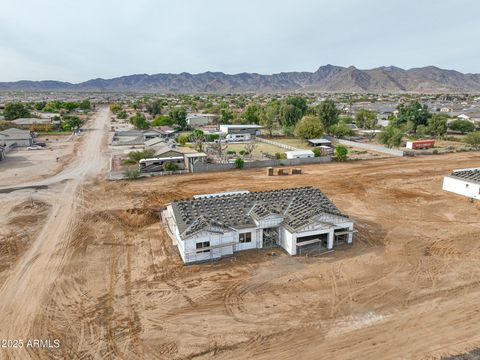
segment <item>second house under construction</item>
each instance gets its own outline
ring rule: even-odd
[[[176,201],[168,205],[162,216],[173,242],[177,246],[184,263],[189,263],[208,260],[230,255],[238,251],[278,245],[291,255],[297,255],[308,249],[332,249],[336,242],[352,243],[353,221],[339,210],[319,189],[311,187],[278,190],[259,192],[242,191],[227,193],[199,195],[191,199]]]

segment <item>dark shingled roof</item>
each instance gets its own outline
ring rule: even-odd
[[[478,169],[472,169],[456,170],[452,172],[451,176],[455,177],[472,182],[479,183],[480,185],[480,168],[476,168]]]
[[[222,230],[237,229],[252,227],[256,227],[255,220],[260,220],[270,216],[283,218],[283,225],[295,230],[312,222],[314,217],[323,213],[349,218],[348,216],[339,211],[336,207],[319,189],[311,187],[303,187],[270,191],[233,194],[176,201],[171,203],[179,231],[182,237],[188,237],[206,228]]]

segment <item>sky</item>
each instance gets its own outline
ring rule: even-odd
[[[355,66],[362,69],[393,65],[404,68],[418,67],[431,65],[463,72],[480,73],[480,49],[478,37],[480,33],[480,1],[474,0],[232,0],[0,0],[0,81],[35,80],[54,80],[79,82],[94,78],[107,78],[135,74],[143,74],[218,71],[228,73],[253,72],[267,74],[289,71],[315,71],[322,65]]]

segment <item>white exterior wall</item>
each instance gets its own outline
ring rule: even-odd
[[[195,262],[221,258],[222,256],[233,255],[233,246],[231,245],[224,246],[211,249],[209,252],[197,252],[196,245],[197,243],[202,242],[209,241],[211,246],[215,247],[224,244],[231,243],[238,240],[238,235],[235,241],[235,233],[231,232],[223,234],[219,234],[205,231],[203,231],[189,238],[177,243],[181,242],[185,245],[178,247],[180,252],[184,252],[183,258],[185,263]]]
[[[480,200],[480,184],[462,179],[457,178],[449,176],[445,176],[443,184],[443,190],[451,192],[471,198],[475,199]]]
[[[296,239],[292,233],[291,233],[286,229],[282,226],[279,230],[279,245],[283,248],[291,255],[296,255],[296,246],[293,246],[294,242],[296,245]]]
[[[261,248],[263,244],[262,243],[262,233],[261,229],[254,228],[250,228],[248,229],[242,229],[237,233],[235,235],[234,241],[238,243],[234,245],[234,252],[236,251],[240,251],[258,248]],[[239,234],[243,233],[247,233],[250,232],[251,234],[251,242],[249,243],[240,243],[239,240]],[[260,247],[259,245],[260,242]]]

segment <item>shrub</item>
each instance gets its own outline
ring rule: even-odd
[[[178,166],[176,164],[166,161],[168,162],[164,162],[163,167],[164,170],[167,171],[174,171],[178,170]]]
[[[473,132],[467,135],[464,140],[465,142],[466,143],[471,146],[475,149],[480,149],[480,131],[476,131],[478,132]]]
[[[244,160],[242,158],[238,157],[235,160],[235,167],[238,169],[242,169],[244,166]]]
[[[138,169],[129,169],[125,171],[124,174],[125,177],[130,180],[138,179],[139,178],[141,173],[140,172]]]
[[[279,160],[282,159],[286,159],[286,154],[282,153],[277,153],[279,152],[275,153],[275,159]]]
[[[235,155],[236,153],[237,152],[233,150],[229,150],[228,149],[227,154],[231,155]]]
[[[321,155],[321,150],[319,148],[315,148],[311,151],[313,151],[315,157],[320,157]]]
[[[142,151],[135,151],[131,152],[128,154],[129,160],[133,161],[134,163],[138,163],[141,159],[150,158],[154,156],[155,152],[155,150],[151,149],[146,149]]]
[[[182,146],[186,146],[185,145],[187,142],[189,138],[189,135],[185,134],[181,134],[176,138],[178,139],[176,139],[178,143]]]
[[[335,149],[335,154],[337,161],[346,161],[348,158],[348,150],[346,147],[342,146],[337,146]]]

